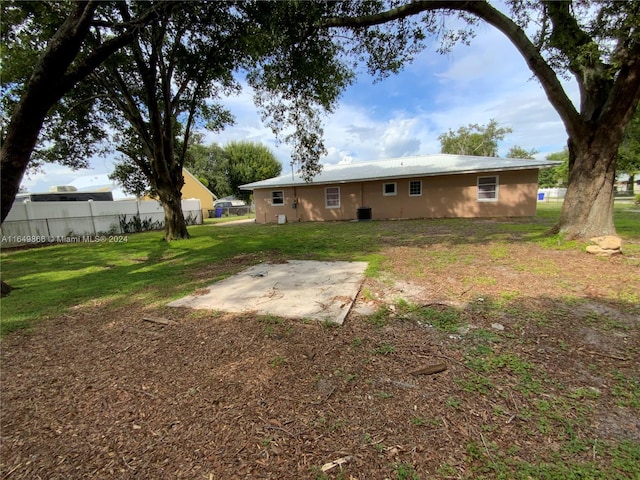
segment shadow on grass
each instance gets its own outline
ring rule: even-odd
[[[386,247],[401,246],[425,248],[438,244],[456,246],[530,242],[543,248],[564,249],[578,248],[579,244],[545,234],[555,221],[556,212],[547,212],[539,218],[497,219],[455,219],[287,224],[283,225],[235,225],[222,228],[207,226],[190,227],[191,239],[165,243],[157,232],[130,235],[127,243],[68,244],[24,250],[2,252],[2,277],[15,291],[2,300],[2,317],[0,326],[2,333],[27,326],[30,322],[63,312],[68,308],[89,302],[126,302],[133,297],[151,304],[174,299],[253,264],[271,259],[311,259],[318,260],[369,261],[373,266],[369,273],[379,272],[389,260],[380,254]],[[639,227],[629,227],[632,233],[637,233]],[[632,223],[624,216],[626,226]]]

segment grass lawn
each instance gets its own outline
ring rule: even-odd
[[[74,306],[108,302],[118,305],[140,301],[150,305],[161,305],[234,273],[247,265],[241,260],[253,255],[257,263],[262,255],[276,252],[284,258],[296,259],[369,261],[369,275],[377,275],[388,261],[381,253],[382,246],[392,237],[395,244],[429,244],[432,240],[423,234],[424,228],[436,228],[447,232],[449,242],[458,245],[474,244],[491,241],[503,241],[533,242],[556,249],[575,249],[584,247],[575,242],[566,242],[556,236],[546,236],[545,232],[553,225],[559,214],[559,203],[540,202],[537,217],[532,219],[513,219],[503,223],[487,222],[470,219],[449,219],[416,221],[316,223],[273,225],[237,225],[214,228],[212,224],[248,218],[235,216],[208,220],[207,224],[188,228],[193,238],[185,241],[163,242],[159,232],[150,232],[128,235],[126,243],[88,243],[64,244],[21,250],[4,249],[1,255],[2,279],[15,289],[1,304],[0,333],[27,327],[38,320],[57,315]],[[631,204],[621,204],[616,210],[615,222],[619,234],[624,239],[640,239],[640,215]],[[192,271],[210,268],[214,265],[220,266],[215,277],[193,276]],[[627,245],[625,252],[637,258],[640,254],[640,246],[637,241]],[[453,261],[448,255],[431,261],[447,263]]]
[[[1,251],[2,279],[15,289],[1,301],[2,355],[0,478],[271,478],[352,479],[640,479],[640,211],[631,203],[616,204],[615,226],[623,240],[623,256],[600,258],[584,253],[585,244],[545,234],[558,218],[560,204],[540,201],[535,219],[455,219],[258,225],[250,224],[215,225],[232,217],[189,228],[192,239],[166,244],[160,231],[128,235],[125,242],[80,243]],[[342,326],[277,317],[164,307],[167,303],[260,262],[291,259],[367,261],[369,265],[357,301],[368,313],[353,309]],[[169,326],[143,321],[147,316],[164,317]]]

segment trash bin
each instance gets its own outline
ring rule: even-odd
[[[542,193],[538,193],[538,200],[540,201],[544,200],[545,194],[543,191]]]
[[[371,220],[372,218],[372,209],[369,207],[361,207],[357,209],[357,220],[360,221]]]
[[[221,207],[219,207],[215,209],[215,218],[221,218],[223,215],[223,208]]]

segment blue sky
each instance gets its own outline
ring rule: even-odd
[[[434,47],[426,50],[400,73],[376,83],[364,72],[344,93],[335,112],[325,119],[325,144],[329,154],[321,160],[325,164],[363,161],[439,152],[438,136],[442,133],[471,123],[486,124],[493,118],[502,126],[514,129],[499,146],[499,154],[504,155],[512,145],[539,150],[538,159],[564,148],[567,135],[558,115],[548,102],[540,85],[534,78],[516,49],[495,29],[480,24],[470,46],[459,45],[446,55],[437,54]],[[277,143],[271,131],[263,125],[254,106],[250,90],[245,88],[240,95],[226,99],[224,103],[236,117],[236,124],[217,134],[205,133],[205,143],[215,142],[221,144],[234,140],[244,140],[265,143],[283,164],[283,173],[289,169],[290,147]],[[45,166],[44,171],[25,177],[22,185],[32,192],[47,191],[50,186],[72,184],[80,188],[109,183],[105,176],[111,172],[113,157],[91,159],[92,168],[75,171],[53,164]],[[578,88],[574,81],[564,81],[565,89],[574,103],[578,103]]]

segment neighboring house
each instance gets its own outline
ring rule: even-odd
[[[634,193],[640,190],[640,174],[634,176],[633,184],[630,186],[630,176],[627,174],[619,174],[616,179],[616,191],[620,193],[625,193],[629,192]]]
[[[185,168],[183,169],[184,184],[181,191],[182,195],[182,199],[190,199],[195,198],[200,200],[203,216],[202,218],[209,218],[209,210],[213,209],[214,202],[217,198],[213,192],[212,192]]]
[[[209,217],[209,212],[213,207],[214,201],[218,199],[213,192],[212,192],[194,176],[187,169],[183,168],[183,172],[184,184],[181,190],[182,200],[195,199],[200,200],[201,207],[203,215],[203,219]],[[141,199],[145,200],[156,199],[153,197],[145,196]]]
[[[97,201],[114,201],[112,191],[104,191],[100,190],[92,191],[85,191],[69,190],[65,191],[53,191],[41,193],[24,193],[16,195],[15,202],[23,202],[27,200],[34,202],[71,201],[86,201],[90,200]]]
[[[457,217],[534,216],[536,212],[538,185],[538,170],[555,166],[560,163],[544,160],[483,157],[438,154],[327,166],[308,184],[297,174],[289,174],[240,186],[245,190],[253,191],[257,223],[312,221],[362,220]]]

